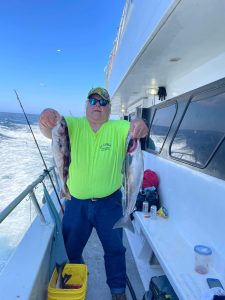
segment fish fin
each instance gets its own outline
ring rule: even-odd
[[[62,287],[62,267],[60,266],[57,271],[58,275],[56,281],[56,285],[54,286],[58,289],[61,289]]]
[[[69,191],[62,189],[61,188],[60,194],[60,198],[66,198],[67,200],[71,200],[71,196],[69,192]]]
[[[125,166],[126,160],[124,158],[121,170],[121,174],[124,175],[125,173]]]
[[[130,218],[130,216],[126,217],[128,216],[124,216],[118,220],[113,227],[113,229],[119,228],[123,228],[122,227],[127,229],[134,233],[134,227]]]
[[[56,286],[54,286],[58,289],[62,289],[63,287],[63,278],[64,280],[63,271],[66,264],[66,262],[61,263],[63,264],[57,264],[56,262],[56,268],[58,275],[56,281]]]

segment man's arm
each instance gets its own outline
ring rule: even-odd
[[[51,139],[52,137],[52,128],[56,126],[57,122],[61,116],[60,115],[56,110],[50,108],[46,108],[48,109],[43,110],[40,116],[39,123],[39,125],[40,129],[44,136]]]
[[[143,138],[146,137],[149,131],[148,127],[142,119],[136,119],[131,122],[130,131],[132,138],[137,139]]]

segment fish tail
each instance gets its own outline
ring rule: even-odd
[[[132,222],[129,215],[128,217],[126,216],[124,216],[118,220],[113,227],[113,229],[119,228],[123,228],[122,227],[127,229],[134,233],[134,228]]]
[[[66,198],[67,200],[71,200],[71,196],[68,190],[69,189],[62,188],[60,192],[60,198]]]

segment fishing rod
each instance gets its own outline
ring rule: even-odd
[[[48,170],[48,168],[41,151],[34,134],[31,126],[24,109],[18,95],[16,90],[14,90],[15,93],[18,101],[20,105],[27,122],[27,123],[29,127],[33,137],[36,145],[37,147],[42,160],[45,167],[45,171],[46,171],[48,175],[52,185],[57,198],[58,202],[63,213],[64,215],[64,209],[61,202],[57,192],[51,176]]]

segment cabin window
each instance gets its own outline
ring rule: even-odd
[[[224,116],[225,108],[225,92],[219,93],[215,91],[211,91],[211,92],[198,95],[191,100],[173,140],[170,150],[170,154],[172,157],[199,167],[203,168],[207,165],[222,142],[225,134],[225,120]]]
[[[148,142],[148,149],[159,153],[161,150],[165,141],[176,113],[176,104],[171,104],[173,105],[163,107],[156,109],[150,129],[150,132]]]
[[[134,120],[136,117],[136,112],[132,112],[131,114],[130,112],[128,119],[130,122]]]
[[[142,117],[142,106],[141,105],[137,107],[136,110],[136,117],[139,119],[143,118]]]
[[[207,167],[210,171],[210,175],[211,174],[214,176],[222,179],[225,180],[225,158],[225,139],[224,137],[223,141],[218,149]]]

